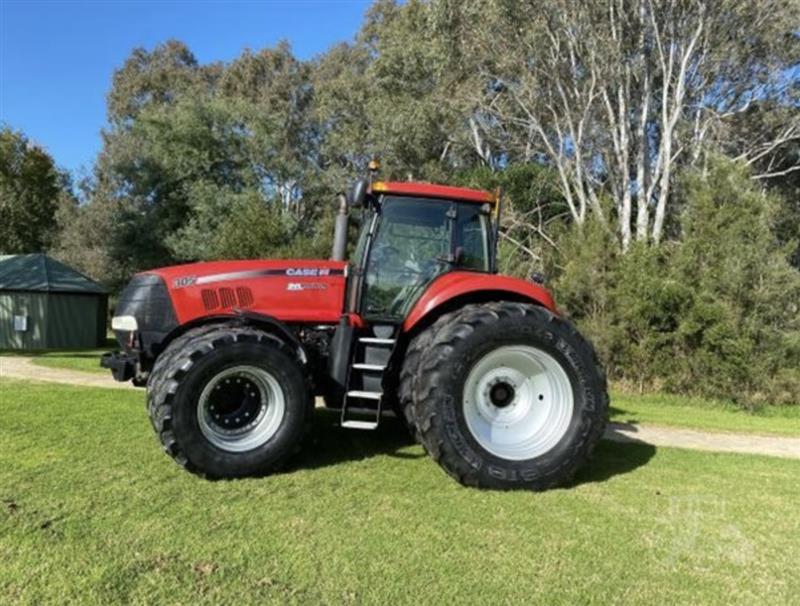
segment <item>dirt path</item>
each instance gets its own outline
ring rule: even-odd
[[[767,436],[737,433],[708,432],[695,430],[651,425],[638,425],[611,423],[606,432],[605,439],[617,442],[641,442],[656,446],[675,447],[707,451],[765,455],[788,458],[800,459],[800,438],[777,436]]]
[[[106,374],[95,374],[87,372],[65,369],[44,367],[34,364],[31,358],[15,356],[11,357],[0,357],[0,377],[14,378],[38,381],[54,382],[85,386],[124,389],[133,389],[131,382],[121,383],[114,380],[111,375],[110,371]]]
[[[637,425],[612,423],[606,431],[605,439],[617,442],[640,442],[658,446],[683,448],[708,451],[766,455],[779,457],[800,459],[800,437],[775,437],[732,433],[710,432],[650,425]],[[20,357],[0,357],[0,377],[18,378],[28,380],[54,382],[85,386],[124,389],[133,389],[131,382],[121,383],[114,381],[110,375],[103,375],[65,369],[49,368],[35,365],[30,358]]]

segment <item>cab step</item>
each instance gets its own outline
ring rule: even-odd
[[[345,428],[365,430],[373,430],[378,427],[382,413],[382,394],[383,374],[386,370],[393,350],[397,342],[398,327],[390,325],[377,325],[372,327],[372,336],[361,336],[357,337],[358,345],[350,355],[350,364],[341,411],[340,426]]]
[[[396,339],[389,338],[369,337],[360,337],[358,341],[365,344],[382,345],[393,345],[396,343]]]
[[[344,428],[350,429],[369,430],[375,430],[378,426],[378,421],[360,420],[349,419],[341,422],[340,426]]]
[[[382,372],[386,367],[385,365],[377,364],[355,363],[351,365],[353,369],[368,371],[378,372]]]
[[[352,390],[347,392],[347,397],[352,398],[370,399],[375,400],[380,400],[382,396],[382,392],[377,392],[358,390]]]

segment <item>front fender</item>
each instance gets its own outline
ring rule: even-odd
[[[481,301],[511,299],[509,300],[527,301],[544,306],[555,313],[557,313],[553,297],[549,291],[541,286],[513,277],[465,271],[453,271],[445,274],[434,280],[413,307],[403,323],[404,332],[410,331],[424,319],[441,307],[457,299],[464,299],[465,304],[471,300]]]

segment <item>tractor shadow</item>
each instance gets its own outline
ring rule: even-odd
[[[339,428],[339,410],[316,408],[311,431],[301,452],[292,459],[286,471],[291,472],[306,469],[317,469],[344,463],[365,460],[375,456],[387,456],[398,459],[413,460],[427,457],[421,447],[416,444],[403,424],[396,417],[384,416],[378,429],[374,431],[360,431]],[[578,471],[570,486],[592,483],[602,483],[612,478],[632,472],[648,463],[656,453],[656,447],[630,438],[619,442],[612,429],[605,434],[611,437],[601,441],[597,446],[590,462]]]
[[[616,477],[630,473],[648,464],[656,453],[656,447],[647,443],[636,441],[618,442],[607,439],[603,439],[594,450],[591,460],[577,472],[569,486],[577,486],[582,484],[601,483]]]
[[[311,431],[305,442],[303,449],[297,456],[292,458],[287,470],[289,472],[304,469],[315,469],[343,463],[363,460],[376,456],[388,456],[400,459],[419,459],[427,456],[420,448],[412,452],[400,452],[416,444],[408,431],[398,419],[392,416],[382,416],[379,428],[373,431],[361,431],[339,427],[340,414],[338,410],[316,408],[314,414]]]

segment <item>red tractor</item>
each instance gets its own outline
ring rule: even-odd
[[[604,432],[608,406],[606,382],[592,347],[556,309],[551,295],[541,284],[496,274],[500,196],[471,189],[406,182],[358,181],[349,196],[340,196],[332,260],[262,260],[197,263],[148,271],[135,276],[121,295],[111,325],[123,350],[105,355],[102,362],[120,380],[147,387],[147,406],[152,424],[166,452],[189,471],[215,478],[260,475],[277,470],[299,447],[315,408],[315,396],[323,395],[326,406],[340,410],[342,428],[377,429],[383,411],[392,408],[426,450],[451,475],[466,486],[542,489],[567,482],[586,459]],[[349,207],[360,208],[360,234],[351,259],[344,261]]]

